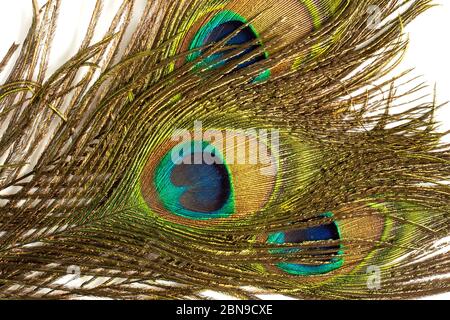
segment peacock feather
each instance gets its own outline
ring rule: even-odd
[[[47,72],[62,0],[49,0],[42,8],[33,0],[34,16],[29,32],[22,45],[13,44],[0,65],[5,81],[0,88],[0,298],[76,298],[82,296],[129,299],[203,298],[206,289],[249,300],[267,292],[308,299],[412,298],[450,291],[450,255],[444,246],[450,233],[450,146],[444,143],[433,116],[439,105],[421,84],[405,91],[401,89],[412,81],[411,71],[392,76],[408,45],[403,28],[432,4],[427,0],[146,0],[144,10],[136,13],[137,0],[124,0],[101,41],[92,41],[102,14],[103,0],[97,0],[85,37],[76,54],[54,72]],[[379,8],[379,23],[373,26],[372,8]],[[426,104],[416,101],[417,92],[428,96]],[[137,25],[130,23],[135,15],[139,17]]]

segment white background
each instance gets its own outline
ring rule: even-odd
[[[435,2],[440,5],[433,8],[419,17],[405,29],[410,38],[410,46],[404,60],[397,71],[411,68],[415,68],[415,75],[423,75],[423,80],[430,85],[430,91],[436,83],[438,102],[442,103],[450,101],[450,2],[446,0],[439,0]],[[96,0],[63,0],[59,23],[52,54],[49,72],[53,71],[66,59],[72,56],[75,52],[82,39]],[[1,0],[0,9],[0,59],[4,56],[13,42],[20,43],[25,37],[31,22],[32,13],[31,0]],[[105,31],[115,10],[119,6],[121,1],[105,0],[104,17],[100,30]],[[440,130],[445,131],[450,130],[450,106],[446,106],[437,111],[437,118],[441,123]],[[444,298],[450,300],[450,293],[432,298]],[[138,10],[145,4],[145,0],[139,0]],[[4,82],[4,73],[0,77],[0,83]],[[100,32],[95,40],[100,40]],[[39,5],[46,1],[38,0]],[[446,137],[446,141],[450,141],[450,137]]]

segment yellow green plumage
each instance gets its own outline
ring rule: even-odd
[[[83,296],[141,299],[202,297],[201,292],[210,289],[245,299],[264,293],[278,293],[293,297],[318,299],[409,298],[449,291],[448,279],[434,279],[450,272],[448,252],[442,253],[436,243],[449,235],[449,146],[443,143],[433,116],[438,103],[431,97],[425,105],[411,102],[400,112],[398,86],[410,76],[406,73],[387,78],[407,47],[402,28],[431,5],[427,0],[326,1],[314,0],[162,0],[148,1],[134,29],[130,23],[136,1],[124,0],[102,41],[93,44],[92,36],[101,15],[102,1],[97,1],[85,39],[77,54],[52,74],[45,74],[61,1],[51,0],[40,10],[35,6],[33,23],[15,62],[12,57],[14,45],[0,65],[0,72],[8,63],[13,66],[4,84],[0,85],[0,160],[0,298],[72,298]],[[82,275],[89,276],[76,289],[61,281],[70,266],[79,266]],[[383,28],[374,29],[367,24],[370,5],[381,7]],[[380,287],[370,285],[372,270],[377,271],[381,281]],[[131,28],[133,36],[124,37]],[[433,260],[423,257],[434,253]],[[400,9],[399,18],[391,18]]]

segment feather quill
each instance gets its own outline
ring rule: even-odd
[[[62,0],[49,0],[41,9],[33,0],[34,17],[27,36],[20,47],[14,43],[0,64],[0,72],[11,65],[6,81],[0,86],[0,298],[37,298],[70,299],[82,296],[128,299],[162,299],[203,298],[202,291],[213,290],[243,299],[274,292],[298,298],[321,299],[406,299],[450,291],[450,257],[442,239],[449,236],[450,208],[450,150],[438,130],[433,114],[439,106],[431,96],[428,103],[415,102],[415,94],[426,91],[422,83],[403,93],[402,88],[411,82],[411,71],[391,76],[407,47],[403,27],[432,5],[428,0],[319,1],[159,0],[148,1],[130,38],[125,35],[130,30],[136,0],[124,0],[101,41],[92,42],[102,14],[103,1],[97,1],[85,37],[76,54],[51,75],[46,73]],[[171,166],[164,167],[163,155],[174,147],[168,142],[175,129],[191,128],[196,120],[217,131],[258,128],[279,130],[281,145],[277,156],[278,174],[270,179],[255,173],[259,167],[217,167],[210,174],[234,179],[226,185],[233,195],[233,210],[222,213],[218,219],[191,219],[186,212],[195,211],[195,202],[172,200],[173,185],[164,178]],[[370,6],[380,7],[380,26],[374,29],[368,25]],[[381,285],[370,287],[370,270],[377,270]],[[21,48],[14,62],[14,52]]]

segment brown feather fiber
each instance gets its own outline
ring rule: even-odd
[[[314,31],[311,23],[300,26],[289,18],[304,19],[305,8],[290,1],[271,1],[203,0],[147,0],[145,10],[136,13],[136,0],[123,0],[101,41],[93,42],[105,1],[97,0],[89,25],[77,53],[52,73],[48,71],[62,0],[49,0],[42,8],[33,0],[34,16],[24,43],[12,45],[4,58],[0,58],[0,73],[8,72],[5,82],[0,85],[0,299],[71,299],[84,296],[120,299],[204,299],[203,291],[212,290],[242,299],[256,299],[260,294],[273,293],[304,299],[408,299],[450,291],[450,255],[444,239],[450,235],[450,146],[441,141],[446,134],[438,132],[434,114],[439,105],[431,92],[408,71],[392,76],[408,46],[403,27],[433,5],[429,0],[346,0]],[[207,127],[224,129],[275,128],[281,132],[280,173],[276,187],[247,174],[245,200],[241,200],[245,213],[213,223],[187,224],[182,218],[165,219],[161,208],[149,207],[147,201],[157,198],[153,191],[142,198],[140,190],[155,190],[147,185],[145,170],[154,170],[152,155],[159,154],[175,129],[188,128],[198,119]],[[238,57],[220,68],[200,68],[186,57],[197,51],[182,45],[197,18],[218,7],[249,14],[247,24],[263,25],[260,35],[265,44],[245,57],[237,54],[257,42],[227,47],[226,55]],[[337,220],[342,227],[342,239],[277,245],[265,242],[268,234],[328,224]],[[343,258],[343,267],[330,273],[305,277],[286,274],[275,267],[281,262],[295,261],[314,266],[336,258]],[[368,28],[368,7],[381,7],[381,28]],[[369,288],[367,267],[379,267],[381,284],[377,289]],[[266,59],[235,71],[237,65],[262,53],[265,47],[271,52]],[[228,38],[204,48],[201,56],[224,51]],[[260,206],[266,187],[273,188],[275,195]],[[252,81],[265,70],[272,70],[268,81]],[[293,248],[288,254],[272,254],[281,248]],[[80,275],[74,285],[72,271]],[[343,252],[328,249],[340,245]],[[130,22],[138,14],[137,26]],[[333,212],[333,216],[322,216],[323,212]],[[425,104],[417,96],[426,96]]]

